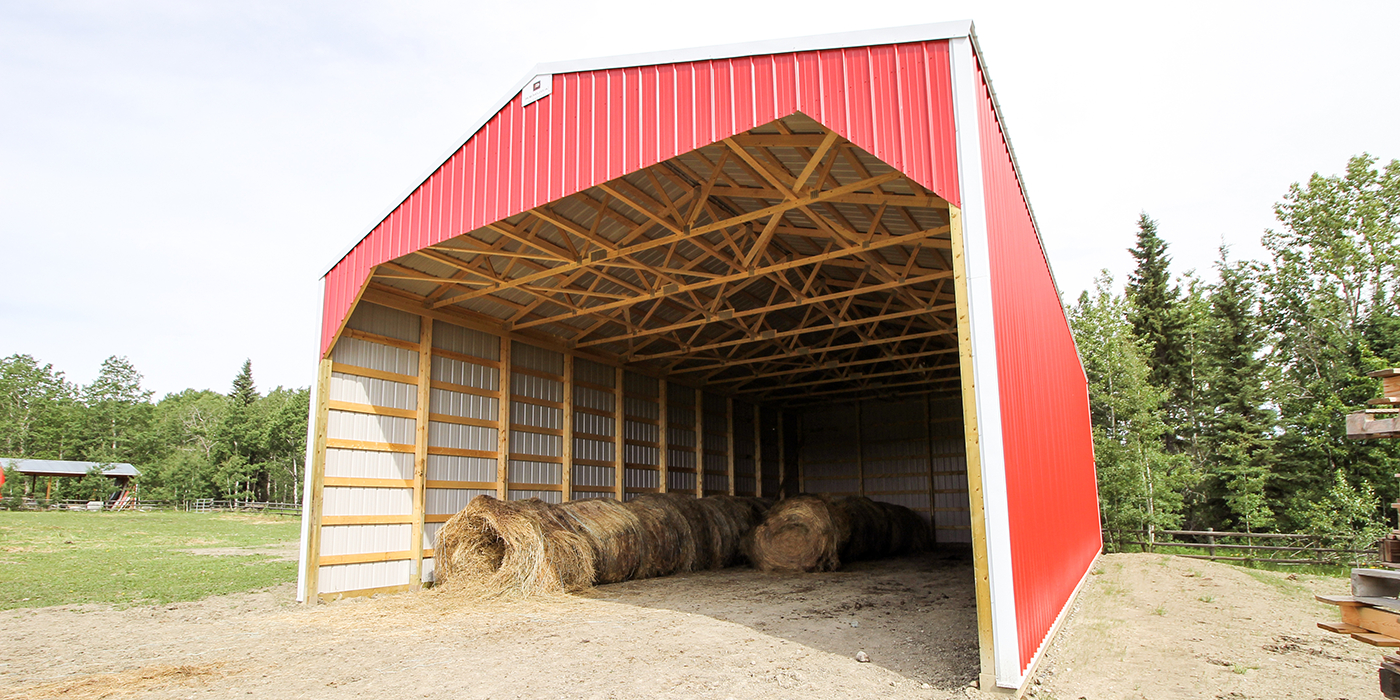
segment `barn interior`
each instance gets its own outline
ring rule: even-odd
[[[313,526],[308,590],[328,596],[405,589],[432,580],[432,545],[437,528],[477,495],[556,501],[658,492],[774,496],[801,492],[864,496],[909,507],[928,519],[940,546],[972,543],[961,374],[968,343],[958,337],[957,209],[903,174],[800,112],[376,266],[321,368],[314,469],[324,486]],[[444,167],[426,183],[435,206],[404,219],[402,236],[412,236],[413,216],[469,217],[451,193],[497,181],[503,198],[522,180],[507,173],[469,172]],[[537,176],[568,179],[578,174],[547,172]]]

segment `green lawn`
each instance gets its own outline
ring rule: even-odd
[[[0,610],[84,603],[144,604],[195,600],[214,595],[251,590],[295,580],[297,564],[264,554],[224,556],[191,553],[180,550],[282,546],[299,538],[299,519],[231,514],[151,513],[21,512],[0,511]]]

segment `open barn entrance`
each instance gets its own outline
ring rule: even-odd
[[[603,497],[627,500],[648,492],[776,497],[803,492],[862,496],[907,506],[929,521],[939,547],[966,548],[972,542],[960,358],[968,351],[956,321],[957,209],[895,169],[800,112],[375,266],[321,367],[313,473],[324,493],[312,503],[307,596],[331,597],[408,589],[433,580],[433,541],[441,525],[478,495],[552,502]],[[446,168],[426,184],[446,198],[469,178],[497,179],[503,174]],[[433,215],[468,218],[451,201],[443,201]],[[975,619],[958,633],[976,647]],[[404,219],[402,236],[415,236],[412,220]]]

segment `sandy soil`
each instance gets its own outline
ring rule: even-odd
[[[540,601],[482,603],[431,591],[310,607],[293,603],[291,586],[182,604],[119,610],[103,606],[60,607],[0,613],[0,698],[233,698],[423,697],[428,698],[983,698],[969,683],[976,677],[975,617],[970,563],[952,554],[935,555],[858,565],[837,573],[785,577],[740,569],[604,586],[583,595]],[[1346,581],[1243,571],[1232,567],[1150,555],[1106,556],[1041,668],[1034,694],[1042,698],[1375,698],[1377,650],[1316,629],[1315,621],[1335,618],[1335,611],[1311,601],[1312,592],[1342,593]],[[872,663],[855,662],[857,651],[867,652]]]
[[[11,611],[0,618],[0,696],[90,698],[135,695],[158,698],[291,697],[567,698],[654,698],[958,697],[976,674],[975,616],[970,563],[952,555],[929,555],[904,560],[858,564],[838,573],[782,577],[739,569],[604,586],[583,595],[545,601],[480,603],[433,591],[308,607],[291,602],[291,587],[167,606],[121,610],[91,606]],[[855,662],[856,652],[866,651],[872,663]]]
[[[1222,564],[1150,554],[1123,554],[1102,557],[1097,574],[1090,577],[1061,635],[1046,652],[1032,697],[1064,699],[1192,698],[1234,700],[1247,698],[1380,699],[1377,672],[1382,650],[1315,627],[1320,620],[1340,621],[1337,608],[1313,601],[1314,594],[1348,595],[1348,580],[1252,570]]]

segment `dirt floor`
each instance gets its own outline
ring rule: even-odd
[[[13,610],[0,615],[0,698],[233,698],[425,697],[430,698],[985,698],[973,686],[977,661],[971,563],[951,554],[858,564],[843,572],[798,576],[769,575],[743,568],[600,587],[584,595],[542,601],[481,603],[431,591],[309,607],[293,603],[291,587],[165,606],[119,609],[91,606]],[[1316,629],[1315,621],[1336,618],[1335,610],[1310,601],[1313,592],[1344,593],[1346,581],[1260,572],[1153,555],[1105,556],[1043,664],[1033,694],[1041,698],[1375,698],[1377,650]],[[872,662],[853,659],[862,650]]]
[[[1234,700],[1247,698],[1380,699],[1377,671],[1383,650],[1317,628],[1318,621],[1341,621],[1338,609],[1315,601],[1314,594],[1349,595],[1351,586],[1346,579],[1271,572],[1153,554],[1121,554],[1102,557],[1094,575],[1090,576],[1064,628],[1041,662],[1031,697],[1065,699],[1162,699],[1191,698]]]

